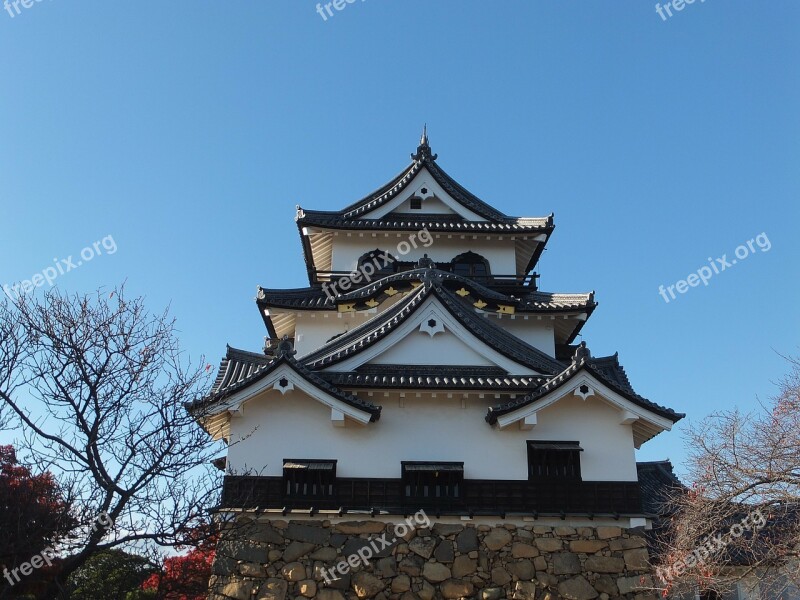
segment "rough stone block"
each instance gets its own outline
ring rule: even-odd
[[[289,540],[311,543],[318,545],[323,545],[329,542],[331,535],[331,531],[321,526],[302,524],[295,522],[290,522],[284,533],[284,537]]]
[[[451,571],[448,567],[441,563],[436,563],[428,562],[423,566],[422,576],[431,583],[439,583],[452,577]]]
[[[568,600],[591,600],[597,597],[599,594],[589,583],[584,577],[580,575],[561,582],[558,586],[558,593],[564,598]]]
[[[594,555],[587,558],[585,564],[585,570],[596,573],[619,573],[623,572],[625,565],[623,558],[600,556]]]
[[[578,555],[571,553],[564,552],[551,555],[553,566],[553,572],[557,575],[569,575],[581,573],[581,565]]]
[[[456,540],[457,548],[460,553],[467,553],[478,550],[479,547],[478,542],[477,531],[473,527],[468,527],[458,534]]]
[[[563,544],[562,540],[555,538],[536,538],[535,543],[537,547],[540,551],[549,552],[554,552],[559,551],[563,549]]]
[[[620,527],[610,526],[600,526],[596,528],[597,534],[598,539],[608,539],[620,537],[622,532]]]
[[[446,600],[454,600],[471,596],[474,592],[474,585],[470,582],[462,580],[450,579],[441,584],[439,588],[442,595]]]

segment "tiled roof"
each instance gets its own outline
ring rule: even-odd
[[[670,496],[677,491],[686,489],[674,473],[673,466],[669,460],[650,462],[636,462],[638,477],[641,488],[643,510],[647,513],[662,516],[670,511],[666,504]]]
[[[235,393],[244,389],[265,377],[282,365],[287,365],[299,375],[316,387],[348,405],[371,414],[373,422],[380,417],[381,407],[374,405],[351,394],[346,393],[307,368],[293,357],[292,353],[280,348],[276,357],[271,357],[228,347],[226,357],[222,360],[216,380],[208,396],[189,405],[190,410],[210,407]]]
[[[396,282],[421,281],[429,269],[417,268],[384,277],[353,291],[337,296],[336,301],[326,293],[321,286],[291,289],[278,289],[258,288],[258,304],[267,307],[306,310],[335,310],[337,303],[369,298],[390,287]],[[539,292],[541,291],[524,292],[518,296],[500,292],[472,279],[448,272],[437,270],[437,274],[447,287],[453,289],[463,287],[473,291],[479,298],[494,300],[501,303],[514,306],[517,312],[545,312],[579,310],[593,310],[596,306],[593,292],[573,294]]]
[[[210,392],[209,396],[215,396],[236,387],[240,383],[249,379],[267,369],[272,358],[262,354],[237,349],[227,346],[226,356],[221,361],[217,376]]]
[[[545,382],[547,378],[534,376],[515,376],[506,374],[504,370],[499,368],[448,366],[444,367],[397,365],[381,365],[373,368],[360,368],[353,372],[320,372],[319,375],[335,385],[342,387],[351,387],[441,389],[483,389],[495,391],[520,390],[528,390]]]
[[[320,285],[305,288],[293,289],[284,289],[258,288],[257,301],[259,305],[278,308],[307,310],[336,310],[336,305]]]
[[[350,219],[336,212],[307,210],[301,209],[296,220],[298,227],[316,227],[330,229],[363,230],[418,231],[425,229],[432,232],[504,234],[549,233],[554,228],[552,216],[540,218],[509,218],[502,222],[482,221],[468,221],[461,218],[452,218],[446,215],[432,214],[391,214],[378,219]]]
[[[369,321],[345,334],[341,335],[324,346],[301,359],[305,364],[314,369],[323,368],[356,354],[383,338],[415,312],[427,297],[434,294],[455,318],[474,335],[505,356],[519,363],[547,374],[553,375],[563,370],[564,365],[540,350],[528,344],[475,312],[474,308],[453,294],[444,287],[437,271],[429,269],[423,284],[406,298]]]
[[[498,417],[510,413],[535,402],[566,383],[583,370],[588,371],[613,390],[631,402],[656,414],[670,420],[674,423],[686,416],[659,405],[637,394],[632,388],[623,368],[619,363],[617,356],[606,357],[594,359],[589,355],[583,343],[569,366],[535,391],[528,395],[505,404],[490,408],[486,416],[486,421],[492,424],[496,423]]]
[[[520,302],[516,310],[523,312],[533,312],[541,310],[549,311],[553,310],[594,309],[597,304],[594,299],[594,292],[570,294],[562,293],[551,293],[535,291],[520,297]]]

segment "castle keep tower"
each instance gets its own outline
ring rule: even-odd
[[[654,472],[653,464],[637,467],[634,450],[684,417],[637,394],[616,356],[595,357],[575,338],[596,307],[594,293],[555,293],[538,290],[535,268],[554,227],[553,216],[525,218],[507,216],[470,193],[441,169],[425,132],[409,166],[380,189],[340,211],[297,210],[297,221],[310,285],[301,289],[258,288],[257,305],[269,336],[263,353],[228,348],[210,395],[190,408],[211,436],[229,442],[219,516],[248,523],[248,533],[220,543],[211,597],[341,600],[345,597],[401,600],[466,597],[525,600],[545,592],[574,600],[653,593],[642,532],[656,515],[640,481],[640,471]]]

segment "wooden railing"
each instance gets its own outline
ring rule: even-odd
[[[642,512],[639,482],[596,482],[562,481],[536,482],[521,480],[464,480],[459,498],[407,498],[402,480],[374,478],[337,478],[332,495],[309,497],[287,496],[281,477],[225,476],[221,504],[223,508],[304,509],[386,510],[398,513],[409,513],[421,508],[432,509],[441,514],[499,514],[512,513],[535,514],[638,514]]]

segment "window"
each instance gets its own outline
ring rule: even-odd
[[[410,200],[410,209],[413,210],[421,210],[422,208],[422,199],[418,197],[411,197]]]
[[[581,480],[580,463],[580,454],[583,450],[577,442],[528,441],[528,462],[529,480]]]
[[[397,267],[397,259],[390,254],[379,249],[376,249],[361,256],[358,260],[358,270],[365,272],[362,267],[367,264],[371,264],[372,269],[367,269],[366,273],[370,271],[374,273],[370,278],[382,278],[394,274]]]
[[[480,255],[470,251],[455,257],[452,261],[453,273],[466,277],[483,278],[487,278],[490,274],[489,264],[487,260]]]
[[[324,498],[331,497],[335,494],[336,465],[337,461],[331,460],[284,459],[283,466],[283,481],[285,496],[296,498]]]
[[[409,499],[423,500],[429,502],[435,502],[440,500],[457,499],[461,498],[463,491],[463,462],[402,462],[402,477],[405,497]]]

